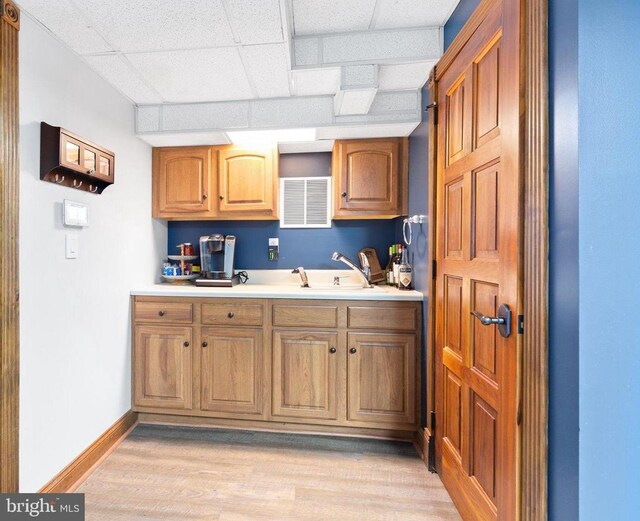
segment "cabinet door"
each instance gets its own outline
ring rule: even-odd
[[[84,159],[83,154],[84,144],[80,141],[61,132],[60,137],[60,164],[79,172],[86,173],[88,169],[84,168]]]
[[[251,150],[229,147],[219,149],[219,202],[218,209],[220,214],[237,214],[277,215],[277,151],[271,149]]]
[[[334,150],[334,169],[335,217],[373,214],[395,216],[402,213],[402,201],[401,194],[404,189],[403,177],[399,173],[401,146],[401,141],[397,139],[369,140],[337,141]]]
[[[176,147],[174,148],[154,148],[154,216],[161,217],[185,216],[191,214],[203,214],[211,211],[211,193],[212,173],[211,147]]]
[[[262,414],[263,362],[263,350],[262,331],[258,329],[202,328],[201,374],[201,410],[231,413]]]
[[[415,336],[410,334],[356,333],[348,333],[348,420],[385,424],[392,423],[413,423],[415,419]]]
[[[168,409],[183,409],[187,410],[192,408],[192,331],[192,327],[164,326],[135,326],[133,383],[134,389],[134,405],[142,407],[152,407]]]
[[[274,331],[273,339],[272,415],[302,418],[336,419],[337,415],[338,372],[337,333],[327,333],[283,332]]]

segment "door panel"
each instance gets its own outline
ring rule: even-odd
[[[415,351],[415,336],[408,334],[388,334],[348,333],[349,352],[348,357],[348,419],[358,421],[408,423],[414,422],[415,403],[414,396],[415,367],[414,363]]]
[[[202,328],[201,382],[201,410],[247,414],[261,414],[262,410],[263,367],[262,362],[263,352],[262,331],[252,329]]]
[[[337,333],[280,332],[275,330],[273,340],[272,415],[277,416],[286,416],[300,418],[337,419],[338,373]]]
[[[274,185],[278,173],[274,169],[274,150],[247,150],[231,147],[229,148],[221,148],[219,152],[219,210],[220,214],[229,213],[256,212],[275,212],[276,208],[275,204]]]
[[[211,151],[210,147],[177,147],[153,149],[157,159],[156,173],[157,177],[157,205],[160,213],[183,214],[210,212],[211,208],[211,186],[212,172]]]
[[[503,25],[502,1],[495,0],[480,25],[444,72],[437,69],[437,102],[441,115],[437,125],[436,220],[436,249],[437,270],[435,308],[436,402],[436,464],[444,483],[465,520],[516,520],[517,388],[517,334],[512,323],[512,334],[507,338],[501,337],[495,325],[485,326],[472,315],[472,310],[495,318],[500,304],[508,304],[515,318],[518,313],[520,264],[518,254],[521,217],[520,166],[519,18],[515,16],[508,30]]]
[[[143,407],[155,407],[179,409],[192,409],[191,377],[192,359],[191,343],[192,339],[192,327],[162,326],[154,325],[152,326],[135,326],[134,353],[134,404]]]

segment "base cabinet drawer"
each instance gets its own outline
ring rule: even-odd
[[[263,323],[263,305],[260,303],[249,303],[237,302],[238,298],[235,302],[207,303],[202,305],[202,325],[255,326],[261,326]]]
[[[135,329],[135,334],[133,353],[133,400],[135,406],[190,410],[192,406],[192,327],[163,326],[155,325],[150,326],[138,325]]]
[[[263,336],[261,330],[224,328],[203,328],[200,370],[201,409],[205,411],[246,414],[261,414],[263,409]]]
[[[348,398],[347,419],[353,421],[380,423],[412,423],[415,419],[415,354],[416,342],[415,335],[408,334],[370,333],[348,333]]]
[[[297,418],[330,419],[337,419],[338,368],[337,333],[307,333],[275,331],[273,335],[272,384],[272,415]]]
[[[138,322],[167,323],[178,323],[191,324],[193,321],[193,305],[190,303],[183,303],[156,301],[144,301],[136,300],[134,307],[134,320]]]

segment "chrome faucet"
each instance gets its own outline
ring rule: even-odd
[[[334,252],[332,256],[332,260],[336,261],[340,261],[344,263],[352,269],[358,274],[362,281],[362,286],[365,288],[370,288],[374,287],[370,283],[368,274],[365,272],[369,270],[368,259],[364,266],[366,271],[362,270],[357,266],[348,258],[339,252]]]
[[[292,274],[299,274],[302,282],[301,287],[305,288],[309,288],[310,287],[308,283],[308,278],[304,268],[303,267],[299,267],[293,270],[292,269]]]

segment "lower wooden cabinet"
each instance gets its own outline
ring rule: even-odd
[[[133,410],[143,413],[179,416],[189,422],[189,417],[230,422],[253,420],[270,429],[289,424],[291,429],[323,429],[327,433],[333,428],[377,429],[385,433],[413,432],[418,414],[417,384],[418,350],[420,334],[420,302],[371,302],[288,300],[136,297],[133,306]]]
[[[338,372],[337,333],[316,333],[275,331],[273,335],[272,380],[272,415],[298,418],[337,419],[338,387]]]
[[[263,336],[261,330],[253,329],[217,328],[207,327],[202,329],[201,340],[200,383],[200,408],[204,411],[235,413],[262,414],[263,406]]]
[[[382,423],[413,423],[415,419],[415,335],[394,333],[349,333],[348,338],[349,354],[347,358],[348,372],[348,405],[347,414],[348,420]]]
[[[177,409],[190,410],[192,406],[192,327],[149,325],[137,325],[134,330],[133,363],[133,400],[135,405],[146,407],[155,407],[165,409]]]

